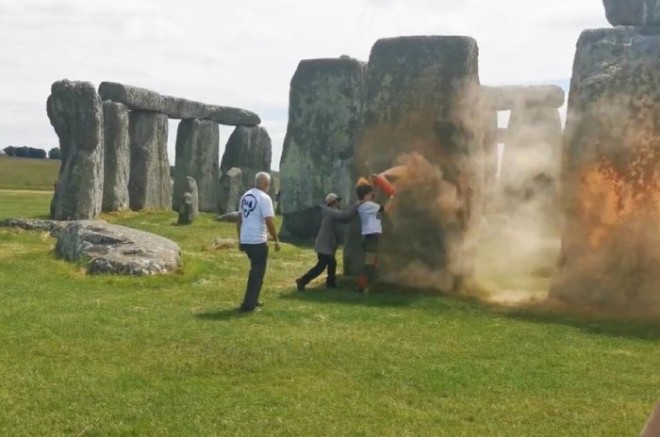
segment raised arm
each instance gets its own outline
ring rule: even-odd
[[[327,207],[327,211],[332,219],[339,222],[348,222],[354,218],[357,214],[357,209],[359,205],[356,203],[343,210],[336,209]]]

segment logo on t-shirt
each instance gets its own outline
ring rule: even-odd
[[[248,218],[252,212],[256,209],[257,204],[257,200],[255,196],[251,194],[246,194],[243,198],[241,203],[241,207],[242,213],[245,218]]]

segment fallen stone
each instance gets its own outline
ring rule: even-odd
[[[181,266],[181,251],[178,245],[172,241],[157,235],[117,225],[112,225],[102,221],[76,221],[70,223],[55,235],[57,241],[55,250],[56,254],[66,260],[76,262],[83,260],[88,260],[87,268],[88,274],[109,274],[141,276],[146,275],[157,275],[175,272]]]
[[[235,239],[226,239],[218,238],[216,239],[215,239],[211,246],[212,248],[216,250],[229,249],[237,248],[238,246],[238,241]]]
[[[155,210],[163,210],[170,209],[172,200],[170,170],[167,151],[168,123],[167,115],[150,112],[130,111],[130,144],[131,154],[129,186],[130,208],[135,211],[148,209]]]
[[[125,210],[129,207],[129,195],[128,188],[130,169],[129,111],[124,104],[107,101],[103,103],[104,123],[104,146],[105,150],[104,167],[103,212],[109,212]]]
[[[577,305],[603,306],[619,309],[647,309],[660,306],[660,170],[660,56],[660,27],[620,27],[612,29],[590,30],[583,32],[577,44],[564,137],[562,178],[564,221],[561,258],[550,291],[550,296]]]
[[[11,218],[0,220],[0,227],[28,230],[32,230],[52,232],[62,229],[68,224],[68,222],[52,220],[33,219]]]
[[[218,210],[219,150],[219,128],[217,123],[212,121],[188,120],[182,120],[179,125],[177,132],[174,176],[173,199],[172,208],[177,211],[187,184],[187,176],[195,179],[199,193],[199,211],[214,212]]]
[[[235,223],[237,222],[240,216],[240,212],[234,211],[236,212],[233,212],[221,215],[216,218],[216,221],[220,222]]]
[[[511,110],[515,107],[520,105],[529,106],[535,106],[554,109],[562,107],[565,101],[565,93],[563,89],[556,85],[539,85],[537,86],[482,86],[481,89],[483,102],[487,106],[496,111]]]
[[[290,114],[280,166],[281,172],[281,194],[279,207],[283,216],[280,237],[290,239],[309,239],[315,236],[320,225],[321,215],[319,206],[328,192],[335,192],[348,201],[354,199],[353,155],[359,134],[359,122],[365,66],[361,61],[345,57],[336,59],[313,59],[301,61],[291,81],[290,98]]]
[[[656,0],[603,0],[606,11],[606,16],[609,22],[615,26],[660,26],[660,3]]]
[[[161,95],[157,92],[138,87],[111,82],[102,82],[99,88],[99,93],[104,100],[109,100],[124,104],[134,110],[159,112],[176,119],[193,119],[210,120],[223,125],[244,125],[251,126],[260,124],[261,120],[258,115],[250,111],[238,108],[210,105],[181,98]]]
[[[102,210],[104,175],[104,152],[103,109],[101,101],[92,83],[63,80],[54,83],[47,104],[47,112],[51,123],[58,135],[62,157],[58,179],[58,185],[54,197],[52,217],[58,220],[95,219]]]

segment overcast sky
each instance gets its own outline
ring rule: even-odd
[[[286,125],[289,83],[299,61],[306,58],[335,57],[345,54],[367,61],[372,44],[379,38],[403,35],[470,35],[478,40],[480,51],[480,75],[482,84],[551,83],[567,84],[577,39],[583,29],[608,26],[601,0],[247,0],[56,0],[0,0],[0,148],[10,145],[26,145],[44,148],[57,145],[57,138],[46,117],[45,104],[52,82],[64,78],[90,81],[96,85],[105,80],[134,84],[168,94],[215,104],[244,107],[259,113],[273,140],[273,167],[278,168]],[[170,121],[170,157],[172,161],[177,121]],[[221,128],[223,149],[231,128]]]

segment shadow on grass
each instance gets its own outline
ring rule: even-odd
[[[536,323],[570,326],[586,333],[611,337],[631,338],[654,342],[660,341],[660,319],[656,318],[634,318],[629,314],[624,317],[618,316],[598,314],[583,314],[555,309],[526,308],[507,311],[506,315],[510,318],[521,321]]]
[[[212,311],[193,314],[197,319],[211,321],[228,321],[241,318],[248,317],[255,313],[248,313],[240,312],[237,307],[236,308],[226,309],[227,310]]]
[[[335,289],[328,289],[322,285],[307,287],[304,292],[300,292],[293,290],[289,293],[279,295],[281,299],[294,300],[325,304],[333,304],[356,305],[372,307],[410,307],[424,300],[433,301],[433,307],[441,306],[442,296],[430,296],[422,292],[417,292],[403,291],[384,285],[376,284],[368,294],[359,293],[355,291],[355,285],[354,281],[344,278],[339,280],[339,288]]]

